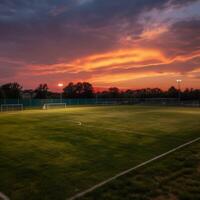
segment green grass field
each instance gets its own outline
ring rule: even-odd
[[[140,200],[199,200],[200,198],[200,142],[199,142],[192,145],[178,151],[160,160],[161,161],[154,162],[140,169],[123,176],[88,194],[84,196],[81,200],[100,200],[104,199],[115,200],[129,199]]]
[[[2,192],[13,200],[63,200],[96,184],[120,172],[143,162],[151,158],[167,151],[177,146],[200,136],[200,108],[151,107],[133,106],[100,106],[98,107],[72,107],[67,109],[49,110],[37,110],[14,113],[0,113],[0,192]],[[88,198],[96,199],[95,193]],[[112,192],[108,191],[108,196],[112,196]]]

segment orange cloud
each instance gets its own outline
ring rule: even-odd
[[[75,72],[79,72],[83,71],[92,72],[99,69],[104,70],[110,70],[119,68],[124,69],[126,69],[130,67],[133,68],[138,68],[150,66],[162,65],[166,64],[170,64],[174,62],[185,62],[200,56],[200,51],[194,52],[193,53],[189,55],[185,55],[177,56],[170,58],[166,57],[162,52],[156,49],[138,49],[132,48],[134,49],[122,49],[115,51],[100,54],[88,56],[88,57],[77,59],[68,64],[64,63],[57,65],[58,69],[65,69],[68,71]]]
[[[40,75],[60,73],[64,73],[68,72],[69,73],[88,72],[92,72],[99,69],[105,70],[109,70],[121,67],[122,68],[127,68],[130,66],[138,67],[142,67],[150,65],[156,65],[168,62],[168,60],[160,51],[152,49],[122,49],[114,51],[100,54],[99,54],[77,59],[71,62],[66,62],[58,63],[50,65],[30,65],[29,67],[34,75]]]
[[[149,77],[155,77],[168,76],[173,75],[176,73],[168,72],[161,73],[155,72],[148,72],[144,73],[128,73],[112,74],[107,74],[93,77],[88,81],[94,82],[98,84],[110,84],[120,82],[132,80],[137,79]]]
[[[66,62],[58,63],[52,65],[30,66],[31,72],[30,74],[37,76],[61,74],[65,74],[75,75],[83,72],[86,73],[83,78],[83,79],[94,83],[100,85],[124,82],[148,78],[155,78],[168,77],[172,77],[179,76],[180,72],[176,70],[170,69],[169,66],[178,66],[184,64],[184,63],[200,56],[200,52],[194,52],[187,56],[183,55],[170,58],[164,55],[161,51],[154,49],[137,49],[134,48],[130,49],[123,49],[89,56],[75,60],[70,62]],[[190,73],[188,71],[188,77],[196,74],[195,68],[194,71]],[[162,70],[156,70],[157,65],[159,67],[163,66]]]
[[[152,60],[157,63],[162,62],[166,62],[167,60],[163,54],[160,51],[151,49],[122,49],[120,50],[114,51],[106,53],[94,55],[81,59],[75,60],[74,62],[70,63],[75,66],[79,69],[87,71],[90,71],[101,68],[106,68],[110,67],[114,68],[119,66],[119,65],[123,67],[124,66],[128,65],[133,64],[137,65],[143,62],[152,61]]]

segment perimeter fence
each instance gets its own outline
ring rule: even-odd
[[[0,105],[9,104],[21,104],[26,108],[42,108],[44,104],[53,103],[65,103],[70,106],[77,105],[128,105],[150,105],[171,106],[181,106],[196,107],[200,107],[200,100],[180,100],[177,98],[92,98],[88,99],[86,98],[83,98],[79,99],[0,99]]]

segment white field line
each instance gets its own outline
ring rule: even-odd
[[[0,200],[10,200],[6,195],[1,192],[0,193]]]
[[[78,193],[75,195],[69,198],[66,199],[68,200],[74,200],[84,196],[89,193],[97,189],[114,180],[126,174],[130,173],[130,172],[142,167],[150,163],[159,159],[172,153],[189,145],[200,140],[200,137],[197,138],[174,148],[162,154],[155,157],[140,164],[124,171],[120,173],[119,173],[112,177],[95,185],[92,187],[82,192]]]

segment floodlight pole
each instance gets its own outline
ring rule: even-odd
[[[60,99],[60,103],[64,102],[63,101],[63,98],[62,93],[63,83],[59,83],[58,86],[59,87],[61,88]]]
[[[60,94],[60,103],[62,103],[62,91]]]
[[[96,100],[96,104],[98,104],[98,94],[97,93],[95,94]]]
[[[180,103],[181,100],[181,84],[182,80],[178,79],[177,81],[176,79],[178,86],[178,97]]]

